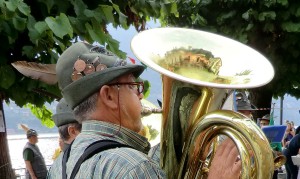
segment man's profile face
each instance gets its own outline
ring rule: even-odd
[[[267,120],[261,120],[260,122],[260,126],[261,128],[265,126],[268,126],[269,125],[269,121]]]
[[[34,144],[36,144],[38,141],[38,137],[36,135],[32,135],[34,136],[29,137],[29,141]]]
[[[141,112],[142,108],[140,99],[141,100],[143,98],[143,94],[138,94],[137,89],[132,86],[128,85],[122,85],[124,86],[120,86],[119,93],[119,104],[121,109],[120,114],[121,112],[122,126],[132,130],[136,132],[139,132],[142,128],[141,116]],[[118,82],[132,82],[136,81],[132,74],[128,74],[130,75],[125,75],[119,78]]]

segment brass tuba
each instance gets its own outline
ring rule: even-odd
[[[238,148],[242,164],[241,178],[256,178],[263,179],[272,177],[274,170],[274,166],[282,165],[280,160],[275,162],[270,144],[262,131],[253,121],[241,114],[230,110],[222,110],[224,102],[234,89],[245,89],[257,87],[267,84],[274,77],[274,70],[269,61],[262,55],[246,45],[222,36],[198,30],[179,28],[158,28],[144,31],[136,35],[131,42],[131,48],[137,58],[143,63],[162,74],[163,90],[163,102],[162,127],[160,149],[160,163],[169,178],[206,178],[216,147],[224,136],[232,139]]]

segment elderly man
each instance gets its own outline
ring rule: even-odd
[[[73,178],[166,178],[164,171],[160,168],[159,163],[153,160],[147,155],[150,148],[150,144],[146,138],[137,133],[142,129],[141,114],[141,103],[140,101],[143,97],[143,83],[138,81],[138,77],[143,72],[144,67],[140,65],[132,65],[126,64],[126,61],[118,59],[115,55],[101,47],[97,47],[84,43],[79,42],[68,48],[60,57],[56,66],[59,86],[66,101],[74,111],[76,119],[82,122],[82,132],[77,136],[72,145],[66,171],[68,177]],[[241,162],[235,162],[238,152],[233,142],[225,142],[219,150],[218,159],[212,166],[209,178],[215,178],[223,176],[225,172],[228,178],[238,178],[241,167]],[[92,155],[85,161],[79,160],[84,152],[89,150],[92,143],[99,141],[106,141],[108,140],[122,145],[121,147],[99,151]]]
[[[35,130],[31,129],[29,129],[26,133],[28,141],[24,147],[23,152],[23,157],[25,162],[26,170],[26,179],[45,179],[47,175],[47,170],[44,158],[37,145],[36,144],[38,141],[37,133]]]
[[[76,137],[80,132],[82,127],[75,118],[73,111],[65,101],[64,99],[61,99],[57,106],[56,107],[56,115],[55,113],[52,117],[54,121],[56,126],[58,127],[59,131],[60,138],[62,139],[63,143],[62,151],[64,152],[70,145]],[[63,153],[59,155],[59,156],[54,162],[50,169],[48,174],[48,178],[61,178],[62,174],[62,166],[63,154],[65,153]]]
[[[60,138],[64,141],[64,144],[63,151],[72,143],[75,138],[81,131],[82,126],[75,118],[73,111],[65,101],[64,99],[61,99],[56,108],[56,114],[54,114],[52,118],[53,118],[54,121],[56,126],[58,127],[59,131]]]

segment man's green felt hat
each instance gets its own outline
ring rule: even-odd
[[[38,135],[36,131],[37,130],[31,129],[30,129],[26,132],[27,138],[30,138],[32,136],[37,136]]]
[[[74,123],[78,122],[75,118],[73,111],[69,105],[68,105],[64,99],[63,97],[59,102],[56,107],[56,114],[53,115],[52,118],[56,126],[59,127],[63,125],[70,124],[70,123]]]
[[[56,66],[56,71],[58,79],[58,83],[65,101],[70,105],[71,109],[73,109],[87,98],[93,94],[100,89],[103,85],[107,84],[116,79],[126,74],[132,73],[136,78],[144,71],[144,66],[140,65],[126,64],[126,61],[118,58],[118,57],[109,51],[101,47],[95,46],[85,43],[81,42],[77,42],[64,51],[61,56],[60,56]],[[107,68],[101,70],[86,74],[83,72],[79,73],[83,75],[81,78],[74,80],[74,74],[78,74],[78,72],[74,73],[76,70],[76,63],[79,61],[84,61],[85,64],[96,68],[96,66],[100,64],[105,66]]]

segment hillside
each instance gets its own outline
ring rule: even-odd
[[[57,127],[51,128],[51,129],[44,126],[41,123],[31,112],[30,109],[26,108],[21,108],[17,106],[14,102],[12,102],[8,105],[3,103],[4,109],[4,113],[6,124],[7,132],[9,135],[12,134],[25,134],[23,130],[18,127],[18,125],[22,123],[26,125],[30,128],[36,129],[38,133],[57,133],[58,130]],[[47,105],[50,110],[55,112],[55,106],[57,105]]]

